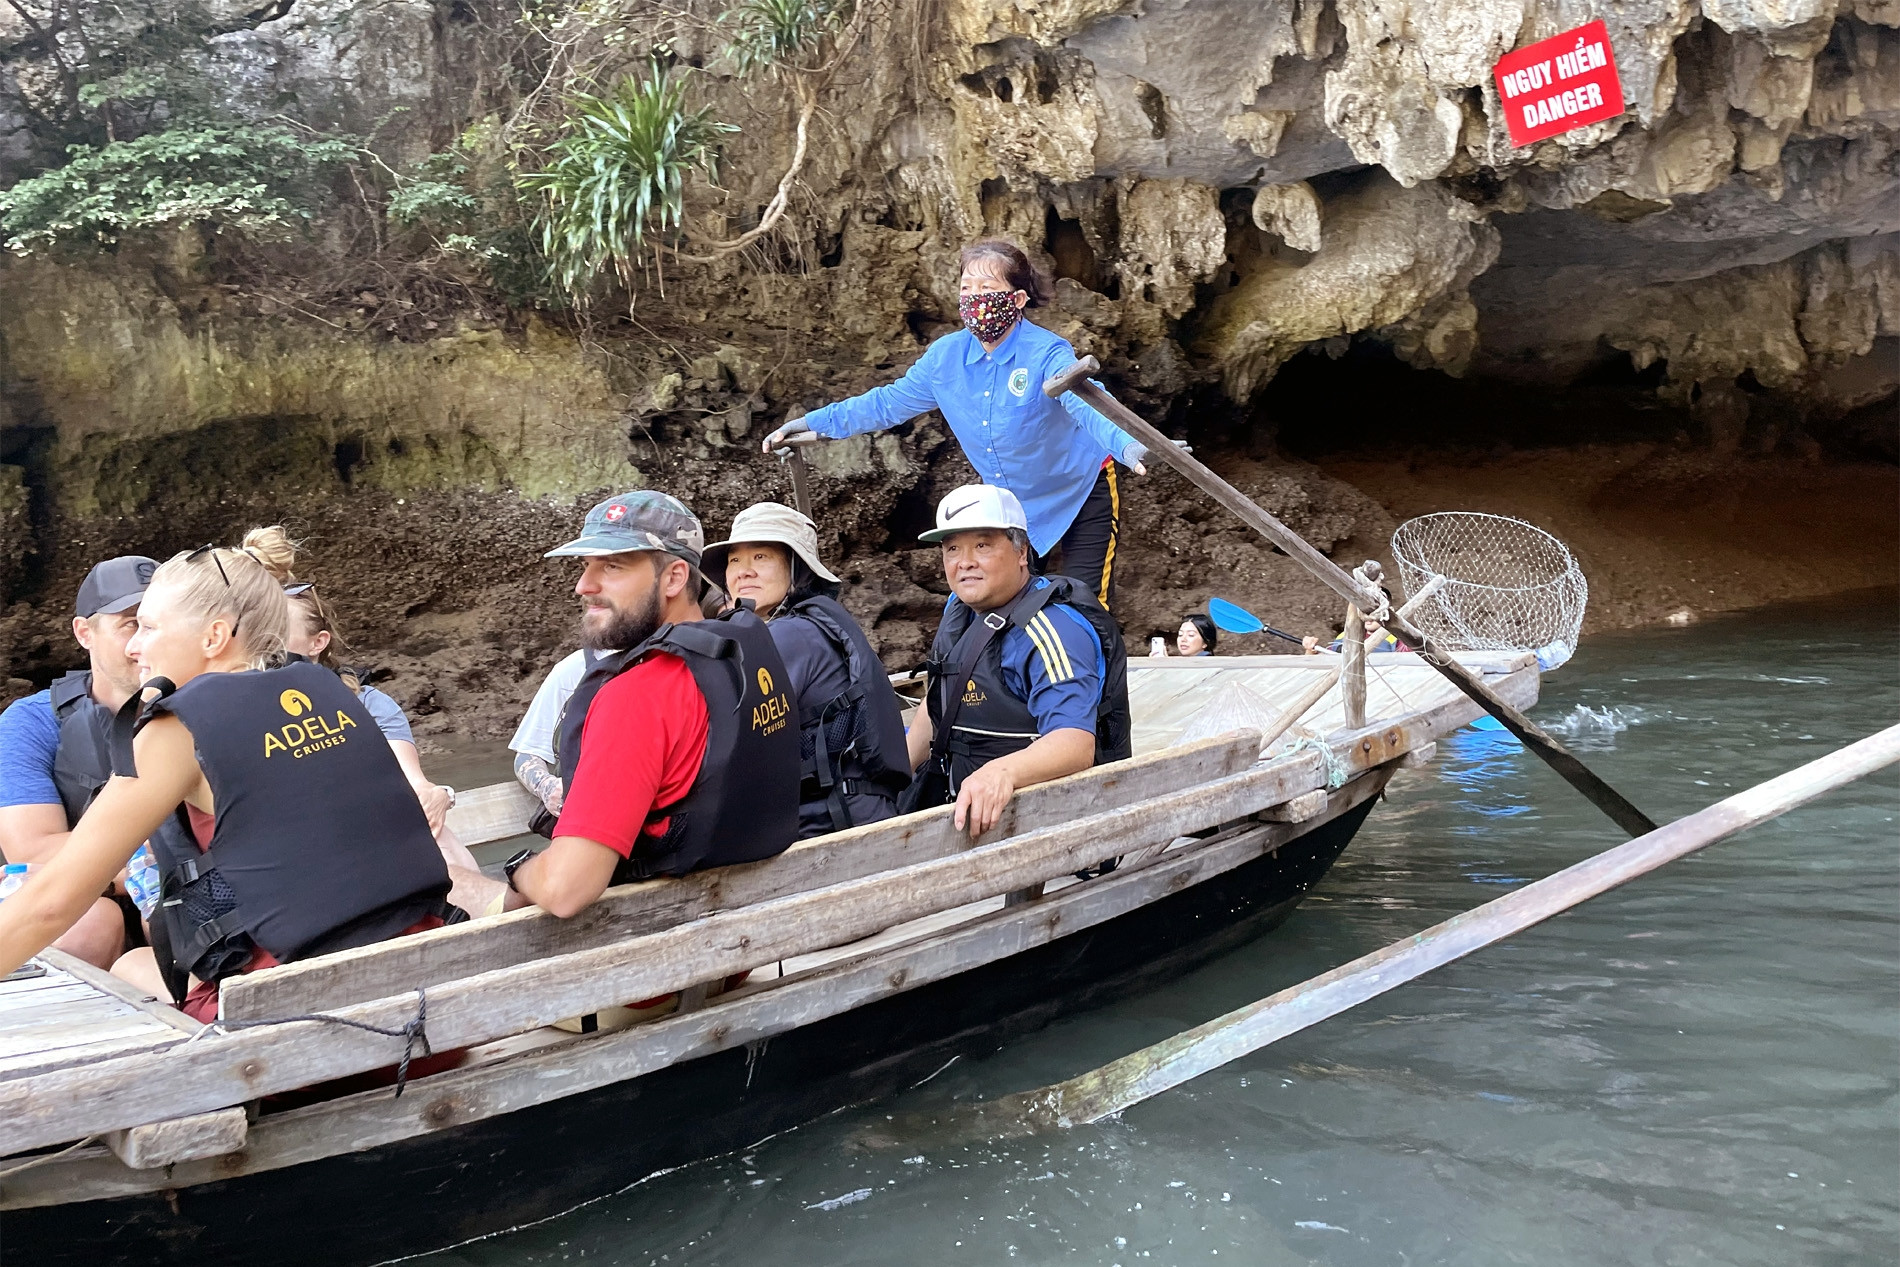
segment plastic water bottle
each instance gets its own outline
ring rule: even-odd
[[[0,902],[17,891],[25,882],[29,869],[29,864],[21,863],[7,863],[0,870]]]
[[[128,863],[126,889],[143,916],[149,919],[158,904],[160,896],[160,878],[155,859],[148,844],[141,844]]]

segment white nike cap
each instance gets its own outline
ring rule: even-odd
[[[1017,529],[1027,532],[1026,516],[1020,500],[1010,489],[984,484],[959,486],[944,498],[937,509],[936,528],[920,535],[919,540],[928,543],[937,543],[956,533],[980,529]]]

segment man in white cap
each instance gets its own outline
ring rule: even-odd
[[[784,660],[799,707],[801,740],[800,838],[804,838],[891,818],[911,775],[900,705],[886,671],[860,626],[837,600],[841,581],[819,558],[816,527],[807,516],[778,502],[751,505],[737,516],[728,539],[706,547],[702,566],[738,601],[750,603],[764,620]]]
[[[930,651],[927,707],[919,710],[908,736],[909,755],[919,773],[904,801],[906,810],[955,801],[955,825],[977,836],[994,826],[1015,790],[1130,755],[1130,726],[1126,687],[1126,654],[1118,626],[1084,584],[1063,576],[1033,576],[1024,510],[1014,493],[998,486],[978,484],[955,488],[938,506],[935,528],[919,539],[941,545],[946,577],[953,591]]]
[[[113,714],[139,689],[138,669],[125,650],[137,627],[137,607],[158,564],[146,556],[120,556],[93,566],[78,591],[72,628],[74,638],[87,654],[89,667],[64,674],[48,689],[16,701],[0,713],[0,849],[7,862],[37,864],[50,860],[112,773],[107,739]],[[102,897],[54,946],[108,969],[130,940],[141,945],[136,909]]]

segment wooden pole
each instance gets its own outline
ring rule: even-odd
[[[1360,729],[1365,725],[1366,685],[1366,650],[1362,613],[1356,604],[1348,603],[1341,638],[1342,661],[1340,676],[1345,728],[1352,730]]]
[[[1053,399],[1071,391],[1150,448],[1150,456],[1169,463],[1205,493],[1362,611],[1377,611],[1384,596],[1374,588],[1362,588],[1348,573],[1158,430],[1088,380],[1101,367],[1094,357],[1085,357],[1044,383],[1044,393]],[[1445,677],[1504,726],[1529,749],[1633,837],[1654,830],[1657,825],[1545,731],[1489,689],[1484,683],[1407,619],[1394,612],[1385,623]]]
[[[1900,761],[1900,725],[1896,725],[1391,945],[1066,1082],[994,1101],[975,1112],[992,1130],[1007,1134],[1009,1121],[1023,1122],[1033,1129],[1090,1123],[1111,1115],[1503,939],[1688,854],[1789,811],[1825,793]]]
[[[805,433],[788,439],[785,446],[774,451],[786,462],[789,469],[792,485],[794,508],[808,517],[812,517],[812,506],[809,465],[801,449],[807,445],[816,442],[817,436]]]

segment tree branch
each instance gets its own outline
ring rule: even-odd
[[[801,104],[796,126],[794,150],[790,163],[757,226],[734,239],[703,243],[712,254],[698,255],[675,251],[676,258],[694,263],[713,263],[727,255],[743,249],[772,231],[783,217],[788,206],[790,191],[805,162],[808,151],[809,127],[817,105],[816,94],[800,90]]]

